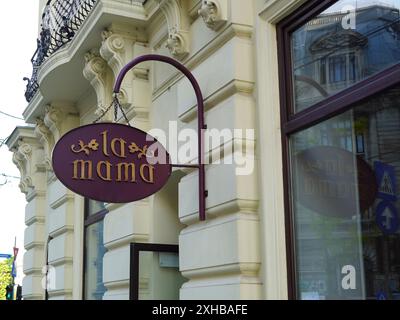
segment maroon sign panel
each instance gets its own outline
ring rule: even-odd
[[[305,150],[296,156],[296,182],[297,198],[302,205],[320,214],[329,216],[342,217],[349,217],[365,210],[372,206],[376,198],[378,188],[373,170],[362,158],[350,152],[339,148],[325,146],[321,146]]]
[[[53,151],[52,164],[56,176],[67,188],[78,194],[97,201],[113,203],[126,203],[141,200],[159,191],[166,183],[170,177],[172,168],[169,155],[163,146],[154,138],[139,129],[120,124],[108,123],[99,123],[75,128],[63,136],[57,143]]]

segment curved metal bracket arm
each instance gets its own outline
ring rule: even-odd
[[[199,172],[199,217],[200,221],[206,220],[206,215],[205,200],[208,194],[205,188],[205,180],[204,133],[207,128],[205,124],[204,115],[204,102],[202,93],[199,85],[193,74],[181,63],[169,57],[160,55],[151,54],[149,55],[144,55],[136,58],[127,64],[120,72],[115,83],[114,90],[113,89],[114,94],[118,94],[120,91],[122,82],[128,71],[129,71],[137,65],[143,62],[150,61],[157,61],[169,64],[173,66],[184,74],[188,78],[194,89],[197,99],[198,121],[198,158],[199,162],[197,166],[181,165],[173,165],[173,167],[193,167],[198,168]]]

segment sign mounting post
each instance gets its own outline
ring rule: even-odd
[[[121,85],[124,78],[128,71],[129,71],[137,65],[143,62],[152,61],[164,62],[173,66],[184,74],[188,78],[194,89],[197,101],[198,125],[198,165],[185,165],[173,164],[172,167],[183,168],[195,168],[199,170],[199,217],[200,221],[206,221],[206,214],[205,201],[207,196],[207,192],[205,186],[205,175],[204,152],[204,132],[207,128],[205,124],[204,115],[204,102],[202,93],[199,85],[193,74],[191,73],[189,69],[179,62],[169,57],[155,54],[150,54],[148,55],[144,55],[136,58],[127,64],[120,72],[116,80],[113,92],[116,96],[120,91]]]

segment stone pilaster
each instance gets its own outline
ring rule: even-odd
[[[212,160],[206,167],[206,187],[208,194],[206,201],[207,221],[201,223],[198,218],[198,173],[194,170],[179,181],[179,215],[181,223],[188,226],[181,231],[179,239],[180,253],[180,269],[184,277],[189,280],[181,287],[180,299],[222,299],[233,300],[262,298],[261,258],[258,173],[259,164],[256,155],[256,104],[253,93],[255,87],[254,60],[254,45],[252,38],[253,25],[242,18],[252,14],[251,2],[245,4],[241,1],[231,0],[229,4],[230,16],[236,19],[232,25],[232,30],[239,28],[241,32],[234,32],[231,38],[192,70],[202,88],[205,99],[208,134],[212,137],[213,130],[225,137],[205,145],[206,159]],[[196,104],[190,84],[182,80],[177,86],[178,115],[184,128],[196,129]],[[204,1],[199,13],[205,21],[208,27],[217,30],[222,27],[222,22],[226,17],[222,11],[219,19],[217,10],[223,9],[222,2],[212,1]]]
[[[34,127],[17,127],[11,135],[7,142],[8,147],[13,153],[13,162],[18,168],[21,175],[20,188],[22,192],[26,194],[27,203],[25,211],[25,221],[26,227],[25,231],[24,244],[26,251],[23,258],[23,269],[25,276],[23,282],[23,295],[25,300],[36,299],[44,299],[44,294],[43,279],[44,275],[45,257],[44,251],[45,243],[46,201],[46,161],[45,152],[42,145],[36,136]]]
[[[75,260],[81,261],[81,257],[80,252],[74,252],[74,248],[75,234],[82,234],[81,226],[76,225],[75,204],[75,195],[57,180],[52,171],[48,171],[47,190],[47,233],[51,239],[48,243],[48,262],[52,269],[49,290],[49,299],[71,299],[74,280],[75,275],[73,271]],[[43,132],[42,140],[53,142],[46,149],[52,149],[57,141],[66,133],[79,125],[79,116],[73,104],[64,102],[66,103],[53,103],[46,106],[44,120],[38,122],[36,131]]]

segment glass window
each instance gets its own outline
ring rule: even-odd
[[[337,55],[339,56],[330,57],[329,60],[329,75],[330,75],[329,79],[330,83],[334,83],[344,81],[346,81],[346,69],[347,71],[346,64],[346,55]]]
[[[339,92],[395,64],[399,63],[400,59],[400,0],[377,1],[373,0],[340,0],[291,34],[291,49],[294,90],[294,113],[299,112],[330,96]]]
[[[139,300],[179,300],[179,291],[183,284],[186,280],[182,276],[179,270],[179,257],[178,253],[158,252],[153,252],[143,251],[139,253]]]
[[[187,280],[181,275],[179,265],[179,245],[146,243],[130,243],[130,288],[129,295],[131,300],[178,300],[180,291],[183,284]]]
[[[86,200],[86,210],[85,215],[87,219],[85,223],[85,228],[84,267],[84,300],[102,300],[106,290],[103,281],[103,259],[106,252],[107,251],[104,245],[104,222],[105,208],[104,203],[98,202],[91,200]]]
[[[304,299],[400,299],[400,199],[400,85],[396,85],[365,101],[354,106],[350,110],[290,136],[290,148],[292,187],[292,207],[295,224],[294,233],[296,265],[297,297]]]
[[[100,212],[105,210],[105,204],[104,202],[92,201],[87,201],[87,207],[88,205],[87,211],[87,215],[89,216],[97,214]]]

